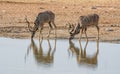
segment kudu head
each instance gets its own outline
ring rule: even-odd
[[[78,34],[79,33],[81,28],[79,23],[77,24],[73,24],[70,23],[66,24],[66,25],[68,29],[68,31],[70,35],[69,40],[70,38],[70,40],[74,38],[74,36]]]
[[[37,25],[37,21],[35,20],[34,24],[35,24],[33,28],[30,26],[30,22],[27,20],[27,16],[25,16],[25,21],[27,22],[29,31],[32,33],[31,38],[33,38],[35,34],[35,33],[38,29]]]

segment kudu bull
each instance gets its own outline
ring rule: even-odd
[[[31,28],[30,23],[27,19],[27,16],[25,19],[28,24],[29,31],[32,33],[31,38],[33,38],[37,30],[40,28],[40,35],[41,33],[41,32],[43,29],[44,24],[47,23],[49,24],[49,31],[47,37],[49,37],[52,27],[53,29],[52,24],[54,26],[55,30],[54,34],[56,35],[56,26],[54,22],[55,18],[55,14],[51,11],[43,11],[45,12],[40,12],[36,18],[35,22],[34,20],[34,25],[33,29]]]
[[[70,34],[70,39],[73,39],[75,35],[79,34],[80,33],[80,29],[81,29],[81,33],[79,37],[79,39],[80,41],[83,33],[84,32],[88,42],[88,38],[86,32],[88,27],[96,26],[95,27],[97,28],[98,34],[98,41],[99,39],[99,29],[98,25],[99,19],[99,15],[97,14],[90,14],[85,16],[80,16],[78,20],[78,24],[76,25],[68,23],[67,25],[69,26],[68,29],[68,30]]]

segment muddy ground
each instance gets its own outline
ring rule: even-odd
[[[69,38],[69,34],[65,25],[69,22],[72,23],[77,23],[77,21],[80,15],[85,15],[93,13],[97,13],[100,17],[99,25],[100,29],[100,41],[105,41],[116,42],[120,43],[120,1],[118,0],[106,0],[106,2],[103,1],[105,0],[102,0],[98,2],[98,0],[90,0],[84,1],[86,0],[81,0],[80,2],[76,2],[76,0],[72,2],[69,2],[69,0],[64,1],[50,0],[52,1],[46,1],[35,3],[29,2],[23,3],[25,2],[18,2],[0,1],[0,37],[20,38],[30,38],[31,34],[28,29],[27,27],[27,23],[25,21],[25,16],[27,16],[29,21],[30,21],[32,27],[34,25],[33,23],[38,13],[43,11],[50,10],[54,12],[56,16],[55,21],[57,28],[57,38]],[[96,28],[92,27],[90,28],[88,28],[87,33],[90,41],[91,40],[95,40],[97,35],[97,31]],[[43,32],[44,38],[46,38],[48,30],[48,24],[45,24]],[[50,38],[54,38],[54,30],[52,30],[50,37]],[[35,38],[38,38],[39,34],[38,31],[35,36]],[[78,38],[80,36],[78,35],[74,38]],[[83,37],[84,39],[84,34]]]

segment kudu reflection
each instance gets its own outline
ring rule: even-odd
[[[42,41],[44,40],[39,41],[39,46],[38,48],[34,41],[35,40],[31,39],[31,43],[27,50],[27,55],[28,55],[31,48],[33,50],[33,54],[36,61],[38,65],[51,65],[52,64],[54,60],[54,56],[56,49],[56,38],[55,41],[54,48],[52,49],[49,39],[47,39],[48,44],[48,48],[47,55],[44,51],[43,53],[44,48],[42,46]]]
[[[75,45],[72,41],[73,40],[69,40],[69,46],[70,44],[69,49],[70,52],[71,50],[72,54],[75,54],[76,58],[76,59],[79,65],[82,64],[86,65],[90,65],[91,67],[96,66],[97,66],[98,61],[97,60],[98,55],[99,51],[99,46],[98,48],[99,43],[98,45],[99,42],[97,40],[97,49],[93,56],[87,56],[86,49],[86,48],[88,44],[88,42],[87,42],[83,51],[81,43],[80,45],[80,49],[77,47]]]

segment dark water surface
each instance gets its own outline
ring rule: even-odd
[[[35,40],[27,39],[16,39],[4,38],[0,38],[0,74],[67,74],[65,73],[74,74],[114,74],[120,74],[120,44],[106,43],[99,42],[99,49],[97,49],[96,42],[89,41],[87,46],[86,50],[82,49],[81,51],[79,43],[77,40],[68,41],[70,40],[48,40],[43,40],[41,44],[39,41],[40,40],[34,39]],[[81,43],[83,49],[85,46],[85,41],[82,41]]]

